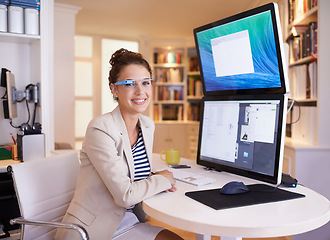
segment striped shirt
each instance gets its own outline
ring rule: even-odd
[[[150,175],[151,171],[149,160],[148,160],[142,135],[142,132],[140,128],[137,142],[135,144],[132,148],[132,153],[134,161],[134,166],[135,170],[134,181],[138,181],[146,178]]]

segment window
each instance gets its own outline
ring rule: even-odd
[[[86,130],[87,126],[91,119],[98,115],[111,111],[117,106],[117,102],[114,101],[108,83],[108,78],[110,67],[109,61],[113,53],[120,48],[125,48],[131,51],[138,52],[139,47],[138,42],[134,41],[117,40],[88,36],[75,36],[75,149],[80,150],[81,146]]]
[[[87,126],[89,122],[93,117],[93,100],[93,60],[93,41],[92,37],[82,36],[75,36],[75,149],[81,149],[81,144],[83,140]]]

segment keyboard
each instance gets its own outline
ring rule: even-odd
[[[172,172],[174,177],[176,180],[191,184],[197,186],[201,186],[214,183],[217,181],[214,178],[206,177],[204,175],[196,173],[190,172],[192,171],[187,171],[179,169],[168,168],[167,170],[171,171]]]

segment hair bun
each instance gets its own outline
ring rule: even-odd
[[[109,62],[112,66],[124,55],[129,52],[131,52],[126,49],[122,48],[118,50],[114,53],[113,53]]]

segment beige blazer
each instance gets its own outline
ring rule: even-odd
[[[127,208],[170,188],[172,183],[162,175],[153,175],[146,179],[134,182],[134,162],[131,150],[130,142],[124,121],[121,114],[118,106],[113,112],[102,115],[92,120],[88,126],[80,155],[81,165],[78,178],[77,185],[73,199],[62,222],[69,222],[82,225],[87,231],[91,240],[111,239],[125,214]],[[148,117],[140,115],[139,122],[142,132],[148,158],[152,165],[152,155],[153,137],[155,125],[152,120]],[[55,239],[65,239],[70,240],[79,239],[72,230],[68,231],[59,230],[56,235]]]

